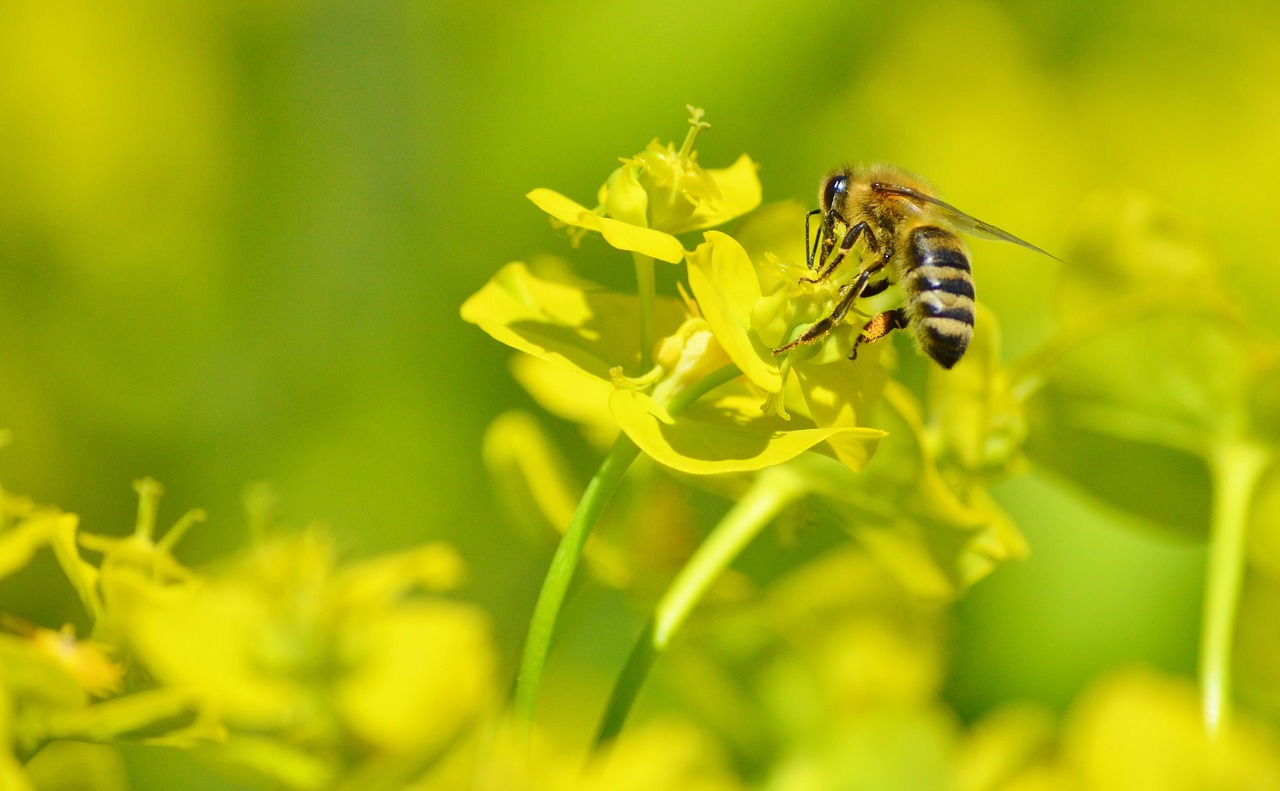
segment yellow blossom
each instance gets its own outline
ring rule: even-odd
[[[600,233],[611,246],[671,263],[682,261],[684,250],[675,234],[713,227],[755,209],[762,196],[755,163],[743,154],[730,168],[703,169],[692,146],[699,131],[710,126],[703,121],[703,110],[691,107],[691,131],[680,148],[654,141],[635,156],[622,158],[622,166],[613,172],[598,192],[598,206],[592,210],[550,189],[538,188],[527,194],[531,201],[552,216],[558,224]]]
[[[462,306],[462,316],[506,344],[554,364],[561,371],[560,391],[578,393],[581,398],[606,397],[610,417],[635,443],[661,463],[684,472],[703,474],[761,469],[787,460],[824,441],[830,442],[854,467],[865,463],[882,432],[858,425],[853,410],[833,408],[830,421],[822,425],[803,416],[790,425],[760,411],[760,398],[751,395],[739,381],[722,387],[723,396],[672,416],[656,397],[671,398],[732,357],[711,322],[688,317],[685,305],[675,300],[657,300],[658,330],[667,335],[659,344],[660,358],[675,367],[658,369],[653,396],[641,390],[635,382],[615,376],[617,370],[633,366],[638,357],[630,331],[638,320],[639,303],[636,297],[612,293],[552,267],[537,272],[520,262],[509,264]],[[584,375],[613,385],[610,389],[581,387]],[[600,415],[599,410],[589,409],[582,414]]]

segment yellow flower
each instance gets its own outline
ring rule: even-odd
[[[682,261],[684,250],[674,234],[714,227],[754,209],[761,200],[761,188],[756,173],[757,166],[745,154],[727,169],[703,169],[692,146],[700,130],[707,128],[701,109],[690,107],[692,127],[681,148],[652,141],[643,152],[622,160],[623,166],[615,170],[598,192],[598,205],[592,210],[550,189],[538,188],[527,196],[560,224],[580,229],[574,241],[587,231],[599,232],[611,246],[671,263]]]
[[[852,364],[846,358],[858,328],[850,321],[833,331],[829,339],[778,357],[772,350],[786,342],[791,326],[816,321],[830,311],[838,294],[837,283],[797,284],[800,272],[771,251],[799,251],[798,230],[803,224],[803,211],[791,203],[766,210],[744,223],[744,231],[758,248],[753,255],[733,236],[713,231],[705,233],[705,241],[689,254],[689,283],[701,311],[722,346],[755,387],[767,397],[767,408],[782,417],[789,415],[783,401],[803,409],[818,425],[857,425],[874,404],[888,377],[881,359],[884,345],[866,347]],[[790,372],[795,372],[802,404],[784,397]]]
[[[721,745],[709,734],[681,722],[658,719],[627,730],[605,750],[598,751],[584,760],[537,730],[531,739],[521,731],[497,724],[481,744],[462,745],[410,787],[411,791],[463,788],[478,791],[651,791],[742,791],[746,787],[731,770]]]
[[[1095,684],[1073,707],[1062,739],[1060,771],[1083,791],[1126,791],[1139,788],[1157,788],[1166,791],[1202,791],[1208,789],[1280,789],[1280,738],[1257,722],[1241,716],[1215,738],[1206,732],[1193,683],[1137,669],[1116,674]]]
[[[360,760],[389,762],[406,755],[429,755],[442,750],[487,715],[496,696],[496,660],[486,615],[476,607],[437,595],[460,580],[461,562],[453,550],[437,543],[344,567],[337,564],[332,541],[320,531],[310,529],[296,536],[267,539],[220,573],[161,589],[137,575],[118,580],[121,619],[136,657],[164,685],[193,692],[206,710],[217,712],[230,729],[229,741],[215,750],[222,760],[249,766],[291,787],[329,787],[334,779],[356,769],[337,757],[361,745]]]
[[[659,344],[659,357],[667,364],[657,369],[655,380],[632,381],[616,375],[616,371],[636,364],[632,330],[638,322],[639,302],[636,297],[613,293],[552,268],[536,273],[519,261],[504,268],[462,307],[462,316],[513,348],[554,364],[560,375],[558,386],[551,371],[544,371],[539,381],[544,389],[581,394],[581,398],[606,399],[609,417],[648,455],[674,469],[698,475],[755,470],[781,463],[826,440],[853,466],[865,463],[882,432],[857,425],[850,410],[834,407],[827,423],[802,417],[789,423],[760,411],[760,400],[738,379],[715,390],[714,396],[673,416],[665,405],[732,356],[709,321],[689,316],[686,307],[676,300],[657,300],[657,329],[667,335]],[[583,408],[579,414],[602,415],[604,410]],[[597,386],[583,388],[584,379],[594,379]],[[653,395],[641,388],[654,384]]]

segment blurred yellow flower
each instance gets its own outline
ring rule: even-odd
[[[352,739],[392,754],[428,755],[443,748],[491,707],[496,697],[496,663],[487,614],[477,608],[456,601],[406,602],[379,612],[355,614],[344,624],[342,659],[350,664],[335,690],[336,703]]]
[[[1079,791],[1134,791],[1140,789],[1167,791],[1275,791],[1280,788],[1280,738],[1242,715],[1216,737],[1207,734],[1195,687],[1190,682],[1142,670],[1124,671],[1098,682],[1077,702],[1070,715],[1063,737],[1060,766],[1064,777],[1073,779]]]
[[[743,791],[748,787],[737,778],[715,738],[691,725],[671,720],[649,722],[625,732],[607,748],[585,757],[568,751],[538,731],[531,739],[499,724],[493,734],[481,744],[469,744],[450,755],[410,789],[416,791],[463,789],[470,791]]]
[[[103,697],[120,691],[124,671],[123,667],[108,657],[109,646],[90,640],[81,641],[76,639],[74,628],[68,624],[58,631],[36,627],[28,636],[38,651],[52,658],[67,671],[92,696]]]
[[[247,765],[271,764],[265,756],[273,751],[303,749],[322,764],[295,768],[301,775],[340,776],[345,770],[335,757],[361,744],[369,761],[387,761],[398,755],[432,755],[486,715],[496,698],[495,659],[486,615],[475,607],[435,595],[459,582],[462,564],[454,551],[442,545],[429,545],[339,568],[331,539],[314,528],[295,536],[270,538],[221,572],[159,590],[138,575],[120,579],[122,618],[136,656],[161,683],[196,692],[206,708],[219,714],[231,729],[225,756]]]

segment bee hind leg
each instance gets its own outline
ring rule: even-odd
[[[853,348],[849,356],[850,361],[856,359],[858,348],[862,343],[873,343],[883,338],[896,329],[902,329],[908,326],[906,313],[901,309],[896,309],[881,313],[873,317],[864,327],[861,333],[855,341]]]

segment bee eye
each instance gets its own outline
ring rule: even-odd
[[[848,177],[841,173],[830,178],[826,183],[823,194],[823,205],[824,209],[829,209],[834,205],[838,198],[844,194],[848,186]]]

